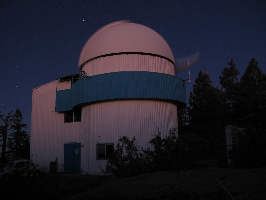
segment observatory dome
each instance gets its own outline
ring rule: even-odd
[[[173,62],[174,62],[174,57],[172,52],[169,46],[162,36],[153,30],[145,26],[139,24],[133,23],[126,21],[117,21],[109,24],[103,27],[91,36],[84,46],[81,52],[78,65],[80,70],[86,62],[94,58],[110,54],[125,53],[144,53],[156,55],[165,57]]]

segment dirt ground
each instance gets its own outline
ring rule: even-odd
[[[67,174],[63,173],[49,174],[37,179],[31,178],[18,178],[0,179],[0,189],[1,193],[0,199],[31,199],[42,200],[46,199],[71,200],[77,199],[81,200],[90,199],[226,199],[242,199],[265,199],[266,195],[266,168],[250,169],[224,169],[212,167],[213,168],[200,168],[187,171],[173,172],[161,172],[144,174],[134,177],[119,179],[101,176],[94,176],[78,174]]]

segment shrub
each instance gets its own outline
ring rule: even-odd
[[[149,143],[153,146],[153,150],[149,152],[145,152],[152,158],[153,163],[154,171],[175,171],[193,168],[195,166],[194,165],[188,151],[186,150],[187,148],[187,144],[183,141],[177,137],[177,135],[174,130],[169,130],[169,131],[168,135],[164,138],[161,137],[161,133],[160,132],[156,135],[154,137]]]
[[[194,166],[189,154],[186,150],[186,144],[181,142],[176,135],[175,131],[170,130],[168,134],[165,138],[162,138],[160,132],[151,139],[149,143],[151,144],[151,149],[145,150],[136,146],[136,141],[135,137],[131,140],[125,136],[119,138],[118,142],[114,151],[108,159],[106,167],[104,173],[115,175],[117,177],[126,177],[133,176],[144,173],[158,171],[175,171],[193,168]]]
[[[114,151],[108,159],[107,164],[105,169],[105,173],[111,174],[116,176],[117,177],[126,177],[133,176],[151,171],[151,159],[141,150],[137,147],[135,141],[136,141],[135,137],[131,140],[125,136],[119,138],[118,142]]]
[[[232,166],[235,168],[252,168],[265,167],[266,165],[266,145],[265,147],[266,140],[266,136],[265,132],[261,130],[250,129],[244,134],[239,136],[239,141],[229,153],[229,157],[232,161]]]

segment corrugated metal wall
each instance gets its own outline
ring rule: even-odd
[[[32,91],[32,102],[31,125],[31,148],[32,160],[43,168],[49,171],[49,166],[50,162],[54,162],[57,157],[58,165],[59,172],[64,161],[63,148],[64,143],[71,142],[80,142],[80,134],[82,131],[82,127],[81,122],[68,123],[64,123],[64,114],[55,112],[56,90],[57,84],[57,80],[37,88]]]
[[[87,76],[91,76],[101,74],[113,72],[126,71],[145,71],[163,73],[173,75],[175,75],[174,66],[169,60],[160,57],[148,55],[134,54],[120,54],[122,55],[117,55],[102,57],[100,57],[89,62],[84,65],[83,69],[87,74]]]
[[[63,90],[71,89],[71,81],[67,81],[61,82],[58,81],[56,86],[56,90],[58,91]]]
[[[84,131],[84,141],[88,141],[88,145],[84,146],[84,151],[89,153],[87,154],[82,154],[82,168],[92,174],[101,174],[101,168],[105,169],[106,161],[102,160],[96,160],[96,143],[116,143],[120,136],[127,136],[132,139],[135,135],[137,139],[137,144],[142,147],[146,147],[148,141],[152,138],[152,134],[158,134],[158,129],[162,132],[162,136],[168,133],[169,130],[177,127],[178,122],[177,117],[177,106],[171,103],[158,101],[146,100],[120,100],[93,104],[83,107],[82,112]],[[108,73],[115,72],[128,71],[133,75],[132,71],[142,71],[162,73],[171,75],[175,75],[173,63],[163,58],[149,55],[131,54],[123,54],[119,55],[101,57],[86,63],[83,69],[87,74],[87,76],[91,76]],[[139,81],[135,83],[135,89],[139,85],[145,91],[148,93],[157,93],[156,89],[160,89],[160,81],[146,81],[142,82],[139,76]],[[112,90],[117,89],[118,91],[124,88],[123,92],[127,94],[134,91],[134,90],[124,86],[122,82],[115,87],[110,89]],[[164,88],[166,90],[171,90],[172,94],[180,92],[177,88],[169,86]],[[108,78],[104,83],[98,85],[104,87],[111,83]],[[148,89],[148,84],[155,85],[155,89],[151,90]],[[113,73],[109,75],[113,77],[113,82],[117,82]],[[126,78],[128,82],[130,82],[129,78]],[[101,89],[99,93],[104,92]]]
[[[175,105],[170,103],[157,101],[143,100],[127,100],[123,101],[118,101],[99,103],[83,107],[84,133],[84,140],[89,142],[83,147],[88,154],[82,154],[82,168],[92,174],[101,174],[100,166],[104,168],[106,164],[106,161],[96,160],[96,143],[114,143],[116,144],[120,136],[127,136],[131,139],[135,136],[137,140],[137,144],[144,148],[147,147],[147,142],[152,139],[152,135],[157,134],[159,129],[164,137],[170,129],[177,128],[178,121],[177,120],[177,109]],[[84,160],[88,159],[89,167]]]
[[[101,167],[105,168],[106,160],[96,160],[96,143],[117,143],[119,136],[125,135],[131,138],[136,137],[139,146],[146,147],[148,141],[152,138],[152,134],[158,133],[158,127],[163,135],[168,133],[169,129],[177,128],[177,106],[171,103],[151,100],[123,100],[97,103],[83,107],[81,122],[64,123],[64,114],[55,112],[56,90],[70,89],[66,82],[61,82],[59,86],[56,80],[37,88],[32,91],[32,113],[31,136],[31,151],[33,161],[49,171],[50,162],[54,162],[57,157],[58,167],[58,171],[62,170],[62,165],[64,161],[64,143],[73,142],[81,142],[81,167],[84,172],[91,174],[101,174]],[[84,68],[88,76],[105,73],[123,71],[146,71],[162,73],[174,75],[174,67],[172,63],[163,58],[146,55],[136,55],[118,55],[99,58],[87,63]],[[170,89],[173,93],[177,92],[174,86]],[[89,89],[84,87],[84,92]],[[142,87],[145,88],[145,82]],[[124,92],[130,92],[125,89]],[[103,92],[100,90],[94,92]]]

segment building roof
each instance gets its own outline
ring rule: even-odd
[[[107,25],[103,27],[91,36],[84,46],[81,52],[78,65],[80,70],[85,63],[90,60],[98,57],[112,54],[125,53],[143,53],[152,54],[168,58],[174,63],[174,57],[172,52],[169,46],[162,36],[153,30],[145,26],[139,24],[133,23],[126,21],[118,21]]]

